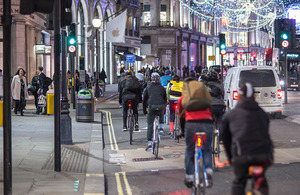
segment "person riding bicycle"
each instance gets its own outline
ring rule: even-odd
[[[164,112],[167,101],[166,92],[164,88],[160,83],[160,77],[158,73],[155,72],[151,74],[151,81],[149,85],[145,89],[143,95],[144,99],[143,100],[143,110],[144,114],[147,114],[147,106],[148,108],[148,114],[147,119],[148,127],[147,134],[148,146],[145,150],[150,151],[152,150],[152,144],[153,124],[156,112],[160,113],[159,120],[159,133],[163,135],[163,121],[164,123],[163,116]]]
[[[135,130],[139,130],[138,117],[138,109],[137,111],[138,104],[141,100],[141,85],[136,77],[132,77],[132,73],[129,69],[125,74],[125,78],[120,84],[119,99],[119,103],[122,105],[123,109],[123,131],[127,131],[127,112],[129,108],[128,103],[128,101],[131,101],[131,103],[135,120]]]
[[[261,195],[268,195],[268,185],[265,176],[265,172],[272,163],[273,161],[273,144],[269,132],[269,117],[265,111],[259,106],[254,97],[254,87],[249,83],[245,83],[239,91],[239,101],[234,109],[224,115],[222,127],[223,127],[223,131],[222,135],[225,149],[229,162],[232,164],[235,177],[232,186],[232,195],[238,195],[245,194],[245,189],[248,176],[248,167],[252,165],[259,165],[263,166],[263,173],[260,188]]]
[[[217,128],[220,132],[221,130],[222,118],[223,116],[225,107],[224,102],[224,88],[222,84],[219,80],[218,78],[218,74],[215,70],[211,69],[203,78],[202,76],[202,82],[205,84],[209,91],[212,98],[212,103],[211,110],[213,117],[213,118],[217,123]]]
[[[183,85],[183,83],[184,82],[180,81],[180,77],[176,75],[174,75],[173,79],[170,81],[167,87],[166,94],[167,92],[167,100],[169,104],[170,114],[170,135],[172,136],[174,132],[175,111],[175,102],[177,102],[181,96],[182,89]]]
[[[194,134],[197,132],[206,132],[206,142],[202,148],[204,159],[204,163],[206,168],[207,178],[207,187],[212,187],[212,172],[213,174],[212,165],[212,153],[211,149],[212,141],[213,129],[213,125],[212,116],[210,111],[211,101],[211,97],[207,89],[203,83],[199,82],[194,78],[190,77],[184,80],[183,91],[182,95],[178,101],[179,106],[181,113],[185,120],[184,128],[182,128],[182,135],[179,135],[179,137],[184,135],[186,144],[185,161],[185,169],[186,173],[184,182],[187,187],[190,188],[193,186],[194,172],[194,163],[195,143]],[[201,108],[196,108],[192,111],[188,111],[187,107],[190,103],[190,99],[196,100],[197,104],[201,106]],[[201,92],[196,94],[202,97],[192,97],[191,94],[195,94],[196,91]]]
[[[172,80],[172,75],[171,77],[172,73],[170,70],[166,70],[165,73],[165,75],[160,78],[161,85],[165,88],[167,88],[168,83]]]

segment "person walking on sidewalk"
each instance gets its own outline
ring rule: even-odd
[[[36,73],[33,77],[31,83],[33,87],[34,91],[33,89],[32,93],[34,97],[36,110],[38,107],[38,97],[39,81],[38,74],[36,71]]]
[[[45,85],[45,80],[46,76],[43,72],[43,67],[41,66],[39,66],[37,70],[37,72],[39,76],[39,89],[37,93],[40,95],[38,96],[42,95],[46,96],[47,94],[48,88],[49,87]],[[41,111],[42,113],[42,107],[40,107],[38,106],[36,113],[36,114],[40,114]],[[46,115],[47,113],[47,104],[44,108],[44,112],[41,114]]]
[[[159,133],[163,135],[163,127],[164,119],[163,117],[167,100],[165,88],[161,85],[160,81],[160,77],[158,73],[154,72],[151,76],[151,80],[150,85],[145,88],[143,95],[144,99],[143,100],[143,110],[144,114],[147,114],[147,106],[148,108],[148,113],[147,120],[148,126],[147,133],[148,147],[145,149],[148,151],[152,151],[152,144],[153,124],[154,120],[156,111],[160,113],[159,120]]]
[[[11,87],[12,97],[15,103],[14,112],[17,116],[17,112],[20,111],[22,117],[23,115],[24,117],[24,113],[23,111],[25,107],[26,103],[26,99],[27,101],[29,98],[27,87],[27,80],[25,76],[25,72],[23,68],[19,68],[16,73],[12,80]]]
[[[266,170],[273,163],[273,144],[269,132],[269,117],[265,111],[259,106],[254,97],[254,87],[249,83],[245,83],[241,88],[239,92],[239,99],[235,108],[226,114],[223,119],[223,132],[221,135],[223,139],[225,149],[229,162],[232,164],[235,177],[232,184],[232,195],[238,195],[245,194],[245,189],[248,178],[248,167],[252,165],[259,165],[263,166],[263,172],[262,177],[257,177],[260,179],[259,194],[268,195],[268,184],[265,175]]]
[[[102,80],[103,84],[103,92],[105,92],[106,87],[106,83],[105,78],[106,80],[107,76],[103,68],[102,69],[102,70],[99,76],[100,80]]]

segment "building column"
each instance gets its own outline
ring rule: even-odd
[[[161,0],[153,0],[154,2],[154,3],[150,5],[153,5],[153,9],[150,10],[152,14],[151,15],[151,26],[159,26],[160,18],[160,4]]]
[[[12,30],[11,53],[12,54],[11,59],[11,70],[14,75],[19,67],[22,67],[26,72],[26,52],[27,54],[26,45],[26,38],[25,34],[26,34],[25,28],[25,24],[24,17],[16,17],[18,16],[14,17],[15,21],[15,22],[12,26]]]
[[[31,80],[28,79],[30,79],[35,75],[37,69],[36,58],[34,47],[35,45],[35,27],[30,26],[26,26],[26,51],[33,51],[31,52],[27,52],[27,71],[26,76],[27,74],[28,80],[28,82],[31,82]]]

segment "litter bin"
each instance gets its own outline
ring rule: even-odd
[[[78,93],[76,104],[76,121],[79,122],[90,122],[94,121],[94,99],[91,91],[87,89],[81,89]]]

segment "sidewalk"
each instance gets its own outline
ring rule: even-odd
[[[16,116],[12,111],[12,179],[13,183],[12,190],[12,194],[43,194],[47,195],[54,194],[60,195],[77,194],[104,194],[103,156],[102,145],[102,136],[100,120],[101,113],[95,113],[94,120],[96,122],[88,123],[76,122],[76,110],[72,109],[72,104],[70,107],[70,115],[72,122],[72,135],[73,145],[61,145],[61,172],[54,172],[54,115],[34,115],[35,109],[33,98],[28,102],[23,117],[19,114]],[[102,102],[117,95],[117,85],[107,85],[105,95],[99,98],[97,105]],[[3,156],[3,130],[0,133],[0,155]],[[0,194],[3,194],[3,185],[0,185]],[[3,158],[0,158],[0,166],[3,167]],[[3,171],[1,171],[0,176],[3,179]]]

